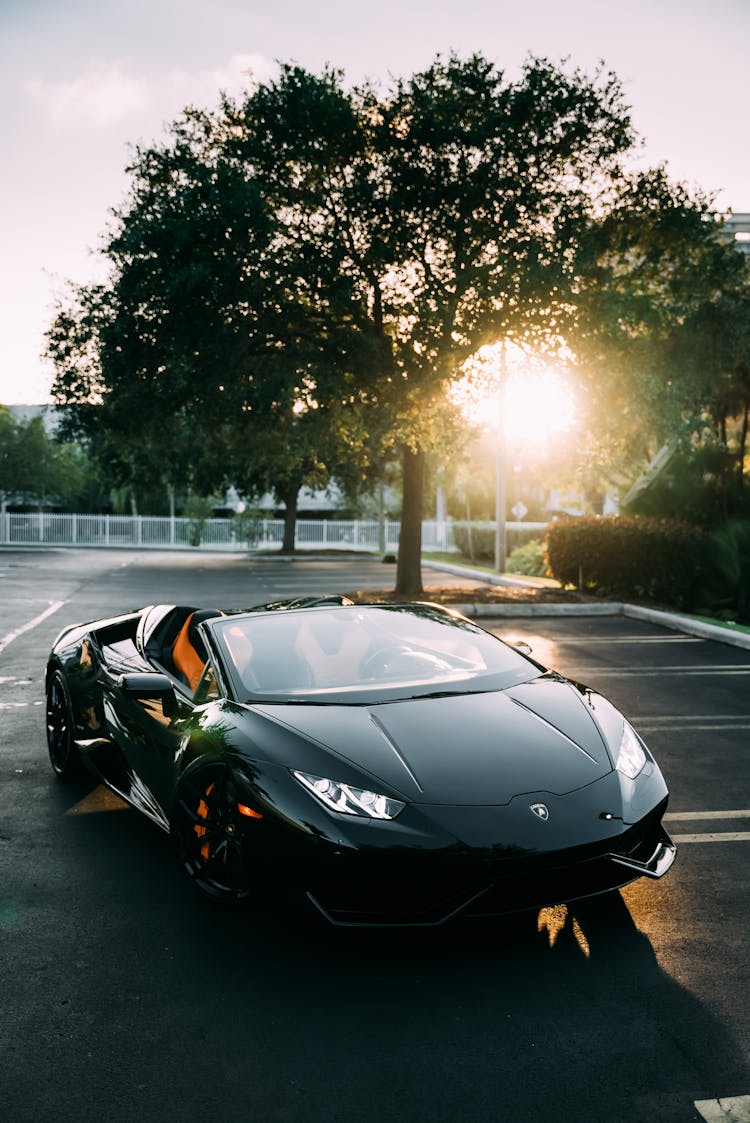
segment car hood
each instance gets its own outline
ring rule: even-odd
[[[368,706],[259,706],[254,708],[379,780],[386,789],[421,805],[500,805],[525,792],[547,792],[562,795],[588,785],[613,770],[610,756],[583,694],[567,681],[544,677],[503,691],[432,698],[417,698]],[[330,760],[329,778],[335,779],[336,761]]]

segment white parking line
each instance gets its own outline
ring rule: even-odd
[[[750,809],[731,809],[733,810],[681,812],[668,812],[664,817],[665,821],[674,822],[697,821],[723,821],[741,819],[750,819]],[[678,843],[697,843],[750,841],[750,831],[706,831],[672,835],[674,841]]]
[[[691,667],[677,666],[668,666],[653,668],[638,668],[566,667],[565,674],[574,677],[596,676],[597,678],[606,677],[626,677],[630,676],[651,677],[668,674],[678,674],[683,677],[692,677],[700,675],[746,675],[750,673],[750,664],[731,664],[727,665],[699,665]]]
[[[712,820],[750,818],[750,809],[745,810],[700,811],[696,812],[669,812],[665,814],[664,819],[672,821],[679,820],[699,820],[708,819]]]
[[[5,635],[0,641],[0,653],[14,640],[23,634],[31,630],[37,626],[50,616],[59,610],[67,602],[63,600],[58,602],[50,602],[49,607],[36,617],[21,627]]]
[[[609,637],[605,636],[595,637],[565,637],[556,641],[563,646],[602,646],[655,644],[686,644],[705,643],[704,639],[695,636],[679,635],[643,635],[645,636],[621,637]]]
[[[687,723],[700,722],[710,722],[714,724],[739,721],[750,721],[750,714],[725,715],[719,714],[693,715],[687,714],[678,714],[674,715],[644,715],[640,718],[629,716],[631,721],[638,724],[645,723],[670,726],[675,722]]]
[[[744,731],[750,729],[750,714],[722,715],[645,715],[640,718],[630,717],[633,724],[641,733],[668,732],[701,732]]]
[[[695,1101],[694,1106],[706,1123],[750,1123],[750,1096],[739,1096],[710,1100]]]
[[[673,841],[679,844],[684,843],[701,843],[724,842],[750,841],[750,832],[716,832],[712,833],[678,834],[672,835]]]
[[[713,723],[702,724],[690,723],[657,724],[634,722],[635,727],[642,733],[679,732],[711,732],[716,733],[738,731],[745,731],[750,729],[750,720],[739,720],[735,722],[726,722],[718,725]]]

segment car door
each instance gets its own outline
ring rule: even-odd
[[[124,794],[140,809],[164,828],[168,830],[168,809],[174,784],[175,763],[186,728],[193,713],[194,701],[188,689],[165,675],[152,673],[110,676],[103,690],[103,710],[110,738],[120,751],[125,762],[130,782],[130,791]]]

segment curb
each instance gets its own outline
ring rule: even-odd
[[[623,615],[624,605],[615,602],[589,603],[490,603],[475,602],[463,604],[449,604],[445,606],[453,609],[468,617],[539,616],[614,616]]]
[[[484,603],[458,604],[447,606],[470,618],[539,617],[567,617],[622,616],[653,623],[671,630],[744,649],[750,650],[750,634],[739,632],[668,612],[625,603],[607,602],[600,604],[488,604]]]
[[[531,579],[520,577],[510,577],[451,563],[440,562],[423,559],[422,568],[430,568],[479,581],[483,583],[498,586],[507,586],[529,588],[536,588],[549,587],[540,584]]]
[[[676,613],[621,602],[538,604],[489,604],[476,602],[462,605],[457,604],[449,606],[466,616],[475,618],[553,616],[622,616],[653,623],[671,630],[745,649],[750,650],[750,633],[736,632],[730,629],[696,620]],[[424,566],[473,579],[484,584],[497,585],[506,585],[536,589],[543,587],[530,580],[503,577],[448,563],[424,561]]]

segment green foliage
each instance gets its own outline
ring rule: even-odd
[[[236,541],[241,542],[251,549],[256,547],[261,540],[264,515],[262,511],[251,508],[246,509],[233,515],[232,526]]]
[[[592,458],[608,467],[610,476],[632,480],[666,441],[702,436],[708,422],[725,445],[728,417],[744,417],[743,447],[747,437],[750,355],[750,276],[746,259],[721,238],[721,219],[712,212],[712,200],[700,192],[689,192],[684,184],[671,183],[662,167],[624,177],[611,204],[592,225],[591,237],[581,248],[574,328],[567,338],[575,354],[580,381],[587,393]]]
[[[750,623],[750,518],[731,520],[710,534],[709,543],[710,565],[696,592],[696,611],[721,619]]]
[[[82,439],[111,481],[142,494],[148,487],[205,493],[230,480],[250,498],[270,489],[288,510],[285,542],[291,542],[299,487],[325,485],[334,475],[350,496],[398,456],[404,489],[397,583],[400,592],[418,593],[424,466],[430,453],[458,443],[445,393],[476,349],[502,339],[556,353],[565,339],[577,353],[582,380],[604,406],[606,444],[635,458],[689,409],[699,412],[709,398],[718,418],[743,402],[721,390],[721,409],[707,379],[677,358],[706,327],[711,307],[738,290],[738,256],[718,245],[706,200],[670,183],[662,169],[624,176],[621,163],[636,141],[618,79],[602,69],[591,75],[532,56],[512,80],[479,54],[463,59],[451,55],[388,87],[347,88],[342,73],[327,67],[319,76],[291,64],[235,102],[225,98],[215,112],[186,111],[169,129],[165,143],[137,148],[129,171],[130,192],[104,242],[109,275],[103,285],[70,287],[48,332],[48,354],[56,366],[55,399],[68,405],[69,433]],[[721,370],[732,384],[741,366],[745,336],[721,358]],[[465,487],[463,514],[476,515],[478,498]]]
[[[713,442],[686,452],[678,452],[650,485],[628,505],[628,513],[655,517],[668,516],[677,510],[685,520],[706,527],[717,526],[729,517],[743,514],[750,515],[750,489],[744,488],[737,453]]]
[[[494,562],[496,531],[494,522],[475,522],[455,521],[453,525],[454,542],[462,555],[473,560]],[[511,554],[527,545],[539,531],[529,528],[507,530],[506,550]]]
[[[536,538],[524,544],[516,547],[508,556],[506,569],[510,573],[535,577],[544,577],[549,575],[547,567],[545,550],[542,542]]]
[[[93,467],[83,451],[75,445],[60,443],[46,433],[41,415],[18,423],[6,408],[0,407],[0,498],[3,502],[27,505],[38,504],[49,504],[81,510],[89,510],[88,502],[96,503],[101,497],[101,489]]]
[[[183,512],[183,517],[188,520],[186,530],[189,544],[194,547],[200,547],[206,523],[212,516],[213,510],[213,502],[208,498],[191,495],[186,502]]]
[[[702,529],[677,520],[627,517],[563,519],[549,525],[545,539],[548,567],[553,576],[563,584],[575,585],[598,595],[653,600],[672,607],[689,611],[694,609],[697,589],[708,571],[710,559],[709,541]]]

